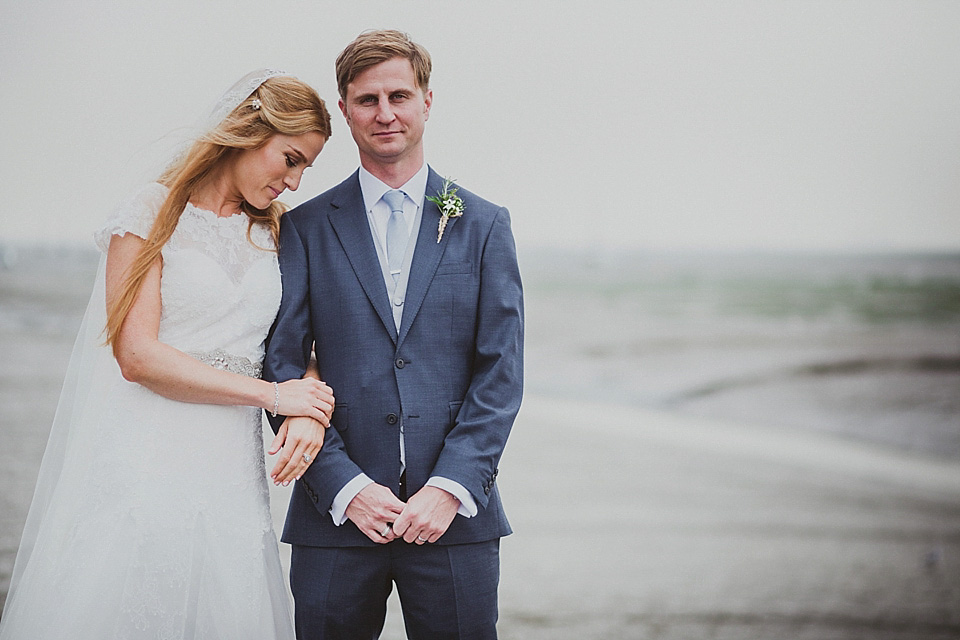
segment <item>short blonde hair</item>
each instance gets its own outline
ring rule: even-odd
[[[425,94],[428,90],[432,66],[430,55],[424,47],[412,41],[406,33],[394,30],[365,31],[343,49],[336,61],[336,71],[338,90],[341,99],[345,100],[348,86],[360,73],[369,68],[393,58],[407,59],[412,65],[417,84]]]

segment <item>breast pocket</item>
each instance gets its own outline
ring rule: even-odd
[[[443,262],[438,267],[436,274],[438,276],[451,275],[472,274],[474,265],[470,262]]]

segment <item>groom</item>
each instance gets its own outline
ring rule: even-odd
[[[361,168],[345,181],[282,217],[279,259],[284,282],[281,307],[267,344],[264,378],[279,381],[303,376],[314,346],[320,376],[336,391],[336,407],[323,449],[294,489],[282,539],[292,547],[291,585],[295,598],[298,639],[377,638],[383,626],[387,598],[396,582],[409,638],[496,638],[499,538],[511,533],[495,484],[498,463],[521,401],[523,324],[522,291],[508,211],[446,181],[425,164],[422,138],[434,96],[429,87],[431,60],[425,49],[396,30],[363,33],[343,50],[336,63],[340,107],[359,151]],[[429,198],[437,198],[450,215],[442,225],[441,208]],[[303,421],[289,419],[291,436]]]

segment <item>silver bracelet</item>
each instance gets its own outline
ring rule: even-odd
[[[273,383],[274,389],[275,394],[274,405],[272,412],[272,417],[277,417],[279,406],[279,391],[278,384],[275,380]]]

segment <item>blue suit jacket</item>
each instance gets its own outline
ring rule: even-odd
[[[282,216],[279,259],[284,284],[281,306],[267,343],[263,378],[278,381],[302,377],[314,342],[321,377],[335,390],[336,408],[321,453],[294,488],[282,539],[291,544],[322,546],[362,546],[374,544],[350,522],[335,527],[328,511],[339,489],[361,472],[398,493],[400,416],[404,425],[406,472],[410,496],[421,488],[433,474],[459,482],[474,496],[480,511],[473,519],[457,516],[438,544],[460,544],[494,539],[511,533],[496,487],[497,466],[521,402],[523,331],[522,289],[508,211],[460,188],[466,212],[449,222],[441,242],[437,244],[438,207],[426,200],[409,278],[401,326],[398,334],[366,215],[357,172],[342,183]],[[427,183],[427,195],[436,194],[444,182],[431,168]],[[277,430],[282,417],[271,421]]]

